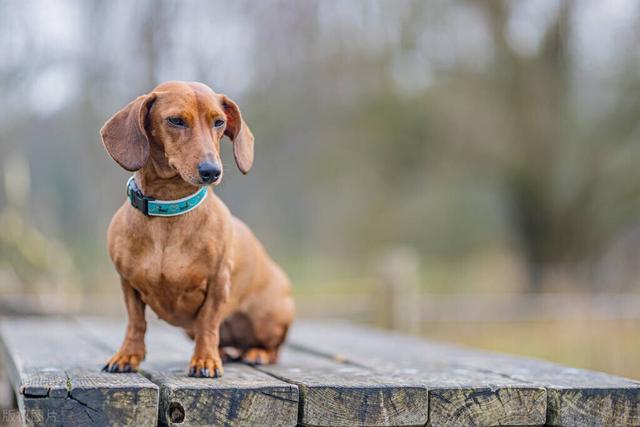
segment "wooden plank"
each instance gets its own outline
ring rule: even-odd
[[[557,364],[541,361],[480,352],[474,354],[460,355],[460,362],[473,366],[492,369],[510,377],[539,382],[547,389],[548,402],[547,425],[575,426],[593,425],[610,426],[640,426],[640,382],[603,373],[580,369],[570,368]]]
[[[420,381],[416,381],[407,376],[398,376],[377,372],[350,364],[321,357],[301,351],[286,348],[282,351],[280,363],[274,365],[260,366],[259,369],[284,380],[298,385],[302,401],[299,416],[299,423],[303,425],[326,426],[361,425],[424,425],[428,419],[428,390]]]
[[[298,387],[282,381],[248,366],[237,363],[226,363],[224,377],[217,379],[195,378],[187,377],[187,369],[194,343],[181,330],[159,322],[155,322],[149,326],[146,338],[147,348],[147,357],[142,366],[144,375],[160,386],[160,400],[159,423],[163,425],[222,425],[233,426],[256,425],[290,426],[297,425],[298,401]],[[92,334],[105,345],[114,349],[118,348],[124,332],[124,324],[108,320],[83,318],[78,320],[84,330]]]
[[[109,355],[107,350],[88,341],[78,334],[76,322],[66,319],[32,319],[4,320],[0,325],[0,334],[4,358],[10,380],[15,389],[24,423],[30,425],[126,425],[153,426],[157,424],[158,395],[159,391],[157,386],[139,374],[124,374],[118,378],[100,371],[100,364]]]
[[[256,369],[241,365],[226,363],[225,374],[221,381],[189,378],[184,375],[193,345],[178,329],[155,323],[149,327],[147,337],[148,357],[143,366],[146,375],[161,386],[161,404],[160,421],[171,419],[171,401],[177,401],[182,408],[198,408],[195,402],[201,398],[202,393],[217,394],[237,388],[236,398],[223,394],[218,399],[220,407],[213,416],[217,417],[229,411],[233,414],[244,389],[251,391],[248,396],[255,400],[251,405],[254,415],[243,415],[241,410],[239,417],[257,416],[271,426],[281,419],[294,424],[299,423],[307,425],[341,425],[350,424],[373,425],[410,425],[425,424],[428,418],[428,394],[425,386],[406,377],[400,378],[386,375],[294,350],[285,350],[279,364]],[[122,333],[121,327],[105,321],[80,319],[88,328],[99,332],[99,336],[113,345],[118,342]],[[300,414],[291,418],[291,401],[295,399],[297,406],[297,388],[301,388]],[[272,389],[265,392],[257,378],[267,379]],[[201,418],[198,423],[219,420],[219,418]],[[282,389],[283,385],[295,388],[296,394],[287,389]],[[275,401],[261,403],[265,397],[272,397]],[[244,383],[240,375],[244,376],[251,375]],[[196,387],[203,384],[205,388],[201,390]],[[263,421],[248,424],[264,424]]]
[[[432,357],[407,359],[407,353],[413,350],[402,343],[386,340],[392,337],[380,332],[374,341],[358,333],[362,331],[335,328],[302,323],[294,326],[290,341],[293,346],[310,349],[321,354],[351,361],[374,370],[400,376],[409,376],[416,381],[421,381],[429,389],[430,425],[543,425],[546,418],[546,393],[544,388],[526,381],[514,379],[488,371],[453,363],[445,355],[432,353]]]
[[[569,368],[549,362],[468,349],[458,346],[428,342],[405,336],[347,324],[335,323],[331,324],[297,323],[292,331],[290,341],[295,345],[329,355],[338,355],[366,366],[380,369],[386,366],[420,366],[445,360],[450,364],[468,369],[494,374],[516,381],[522,381],[545,388],[547,392],[547,424],[568,426],[597,425],[635,426],[640,425],[640,382],[592,371]],[[438,405],[432,398],[432,423]]]
[[[413,378],[422,380],[429,388],[430,423],[435,426],[448,425],[469,425],[482,426],[505,425],[544,425],[546,413],[546,393],[544,389],[526,382],[503,377],[490,372],[466,368],[448,363],[418,363],[408,364],[398,363],[393,372],[398,374],[405,373],[412,373]],[[388,367],[384,371],[389,372]]]
[[[241,364],[235,363],[226,363],[224,377],[216,379],[207,379],[188,377],[185,373],[184,362],[176,364],[156,365],[147,370],[148,377],[161,386],[160,425],[171,425],[183,423],[190,425],[226,425],[230,426],[263,425],[284,426],[297,424],[298,392],[297,387],[284,383]]]
[[[311,356],[291,349],[285,349],[281,364],[259,368],[299,385],[304,398],[303,405],[314,404],[313,410],[303,407],[303,415],[307,415],[305,410],[311,413],[308,424],[315,425],[329,425],[364,424],[360,418],[355,417],[357,408],[379,407],[385,403],[398,413],[396,419],[385,419],[383,415],[392,411],[387,408],[379,414],[374,412],[370,419],[370,425],[424,424],[428,419],[432,425],[544,425],[546,409],[546,390],[521,381],[512,380],[496,374],[469,369],[443,362],[414,364],[391,363],[362,365],[343,362],[344,358],[336,358],[343,363],[337,368],[325,367],[326,362],[311,360]],[[382,390],[390,390],[394,401],[372,405],[368,393],[358,396],[358,389],[360,380],[370,389],[378,387]],[[346,395],[360,397],[345,409],[343,399],[333,399],[327,394],[344,389]],[[311,396],[306,392],[306,388],[319,390],[316,396]],[[339,412],[325,424],[321,423],[333,412]]]
[[[284,348],[280,364],[257,369],[237,364],[226,364],[225,377],[217,380],[186,377],[187,364],[194,344],[177,329],[161,324],[151,324],[147,338],[148,360],[144,362],[145,375],[159,384],[161,397],[159,422],[164,425],[293,425],[297,422],[304,425],[402,425],[423,424],[428,421],[430,425],[540,425],[546,422],[553,425],[639,425],[640,382],[589,371],[568,368],[550,363],[422,341],[405,336],[341,324],[299,324],[292,329],[290,348]],[[17,390],[22,412],[28,425],[111,424],[150,425],[156,418],[158,388],[140,375],[102,373],[98,369],[119,345],[124,329],[123,323],[83,319],[74,322],[67,320],[36,319],[5,322],[0,327],[0,333],[11,380]]]

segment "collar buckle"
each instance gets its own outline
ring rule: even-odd
[[[149,201],[155,200],[154,198],[146,196],[142,193],[134,180],[130,178],[128,185],[127,192],[131,205],[135,208],[141,211],[144,215],[149,216]]]

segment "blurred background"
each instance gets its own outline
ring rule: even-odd
[[[431,338],[531,356],[640,378],[640,6],[635,0],[426,1],[422,0],[192,1],[0,1],[0,314],[81,313],[124,316],[120,287],[106,251],[105,235],[110,218],[125,199],[126,174],[107,156],[97,133],[106,119],[132,99],[166,80],[200,80],[235,100],[256,137],[256,165],[247,177],[236,171],[229,144],[224,144],[225,180],[217,191],[235,215],[246,221],[293,280],[300,318],[339,318],[393,328]]]

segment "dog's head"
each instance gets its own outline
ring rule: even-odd
[[[246,174],[252,166],[254,154],[254,137],[242,118],[237,104],[224,95],[218,94],[202,83],[168,82],[156,87],[151,93],[138,97],[109,119],[101,129],[102,141],[109,154],[120,166],[129,171],[140,170],[148,161],[152,150],[162,150],[167,165],[165,175],[179,174],[182,179],[197,186],[219,183],[222,178],[223,168],[220,156],[220,141],[225,134],[231,139],[236,163],[241,172]]]

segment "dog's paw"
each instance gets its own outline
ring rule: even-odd
[[[224,373],[221,359],[218,357],[203,357],[193,356],[190,363],[189,368],[188,375],[192,377],[213,378],[217,378],[222,377],[223,373]]]
[[[275,363],[275,352],[272,350],[268,350],[260,348],[251,348],[245,351],[241,357],[242,362],[251,365],[262,365],[266,364]]]
[[[141,362],[144,358],[144,355],[139,353],[128,353],[120,351],[111,357],[107,363],[102,369],[103,372],[120,373],[136,372],[138,369]]]

